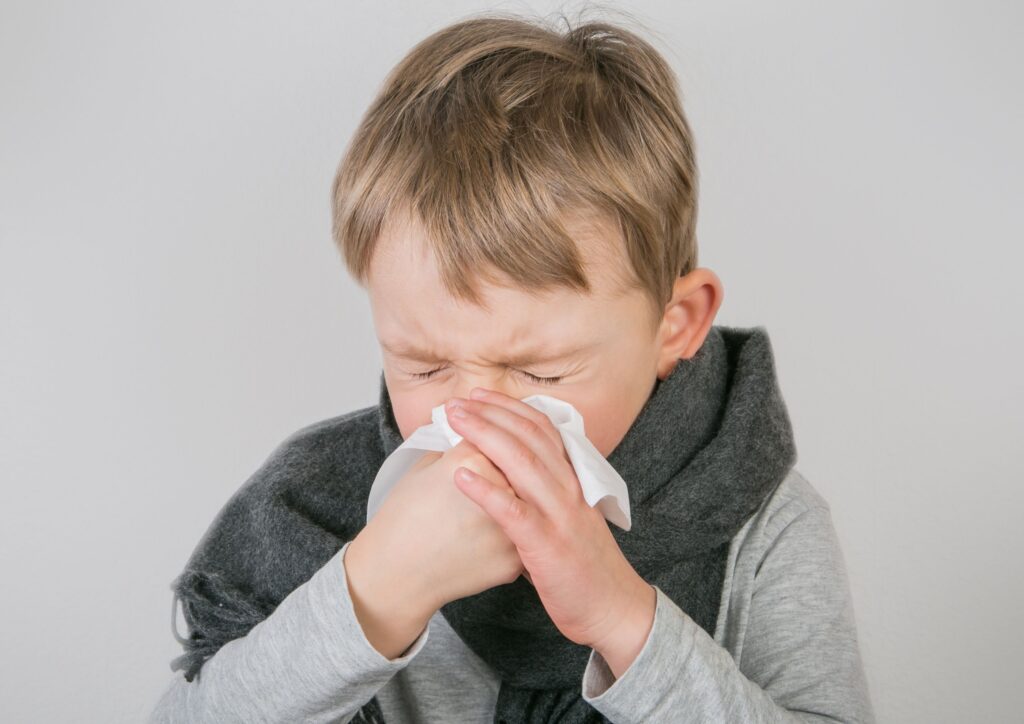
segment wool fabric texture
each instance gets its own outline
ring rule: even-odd
[[[742,328],[713,325],[695,356],[679,360],[664,380],[656,380],[649,397],[608,460],[628,484],[632,524],[630,532],[608,525],[625,557],[644,580],[658,587],[710,635],[714,635],[730,539],[775,489],[796,461],[796,449],[789,416],[778,384],[770,341],[764,327]],[[363,528],[369,489],[383,461],[403,442],[382,373],[378,404],[309,426],[282,443],[224,506],[171,586],[189,627],[189,638],[179,638],[186,652],[170,663],[191,682],[207,659],[228,641],[245,635],[293,590],[307,580]],[[591,723],[608,721],[581,697],[581,682],[591,649],[564,638],[550,620],[534,587],[522,576],[515,581],[443,605],[441,613],[463,642],[497,672],[502,680],[492,721],[522,724],[549,722]],[[376,696],[363,706],[353,722],[384,722]]]

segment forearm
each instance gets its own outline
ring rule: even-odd
[[[640,652],[621,674],[616,675],[601,653],[594,649],[583,679],[583,694],[592,705],[608,718],[617,722],[671,722],[675,724],[737,721],[752,722],[786,722],[835,721],[831,718],[791,712],[776,703],[769,694],[742,673],[728,651],[724,649],[662,593],[658,593],[657,620]]]
[[[584,673],[581,695],[610,720],[621,722],[874,722],[874,717],[860,656],[855,623],[843,559],[827,508],[794,509],[770,519],[757,543],[737,562],[729,592],[736,602],[724,610],[726,649],[658,588],[654,624],[639,653],[618,676],[597,650],[593,650]]]
[[[308,722],[312,724],[346,722],[423,647],[429,632],[426,628],[403,658],[387,659],[371,646],[361,630],[348,593],[343,562],[344,547],[326,565],[284,599],[271,615],[251,629],[248,635],[228,642],[204,663],[197,677],[190,683],[177,673],[149,718],[150,724],[225,722]]]

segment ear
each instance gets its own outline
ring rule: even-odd
[[[663,318],[659,328],[660,349],[658,358],[657,375],[659,379],[665,379],[674,367],[678,359],[689,359],[699,350],[711,327],[724,298],[724,289],[721,281],[713,271],[707,268],[698,268],[676,279],[671,299],[665,308]]]

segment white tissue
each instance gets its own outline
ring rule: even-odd
[[[543,394],[536,394],[521,400],[547,415],[558,431],[580,483],[585,500],[592,507],[596,507],[608,521],[627,531],[631,528],[630,510],[627,485],[615,469],[600,453],[585,435],[583,417],[571,403]],[[431,412],[432,423],[417,428],[383,463],[370,489],[367,510],[367,523],[372,518],[393,486],[416,461],[428,451],[442,452],[458,444],[463,438],[448,425],[444,403],[433,408]]]

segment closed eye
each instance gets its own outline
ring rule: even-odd
[[[516,370],[517,373],[524,376],[534,383],[551,385],[559,383],[565,376],[547,377],[539,377],[524,371]],[[443,369],[443,367],[423,373],[410,373],[411,377],[417,379],[427,379]]]

